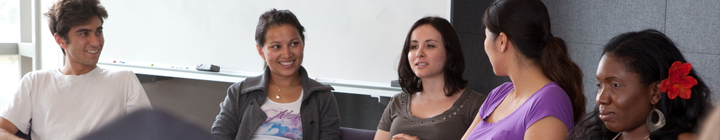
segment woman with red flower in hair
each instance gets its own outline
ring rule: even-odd
[[[669,74],[667,79],[661,81],[660,86],[661,92],[666,92],[671,100],[679,96],[683,99],[688,99],[691,97],[692,91],[690,90],[693,86],[697,85],[697,80],[691,76],[687,76],[692,68],[691,63],[683,63],[679,61],[675,61],[671,66],[669,70]]]
[[[615,37],[604,47],[603,54],[600,60],[596,74],[598,90],[596,96],[596,102],[597,106],[594,111],[585,116],[575,127],[572,138],[585,140],[590,139],[631,139],[636,140],[643,139],[695,139],[695,134],[698,122],[710,107],[709,95],[710,91],[689,62],[685,60],[682,54],[670,39],[660,32],[655,30],[643,30],[645,31],[624,33]]]

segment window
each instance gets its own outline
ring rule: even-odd
[[[0,42],[5,42],[16,43],[20,41],[20,29],[19,22],[20,24],[19,13],[19,0],[0,0]]]
[[[10,100],[14,96],[12,96],[16,89],[19,84],[20,78],[20,73],[19,66],[18,55],[0,55],[0,78],[0,93],[0,107],[4,107]]]

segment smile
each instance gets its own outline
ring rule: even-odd
[[[294,63],[294,59],[293,61],[283,62],[279,62],[280,65],[287,66],[292,65]]]

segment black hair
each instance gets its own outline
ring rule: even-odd
[[[462,52],[460,43],[456,32],[450,23],[445,19],[441,17],[424,17],[415,22],[408,33],[406,37],[398,67],[399,83],[404,92],[411,94],[424,90],[423,89],[421,81],[412,70],[408,58],[408,53],[410,48],[411,34],[419,25],[430,25],[438,31],[442,37],[446,52],[446,56],[447,58],[443,69],[445,82],[444,89],[446,96],[450,96],[467,86],[467,80],[462,78],[465,67],[464,57]]]
[[[260,16],[259,21],[256,28],[255,39],[257,45],[262,48],[266,40],[266,36],[268,29],[272,26],[280,26],[286,24],[291,25],[296,28],[303,42],[305,41],[305,34],[304,36],[305,29],[300,23],[296,16],[292,12],[288,10],[278,10],[274,8],[264,13]],[[267,62],[264,62],[263,67],[264,69],[267,65]]]
[[[654,83],[658,83],[668,77],[671,65],[676,61],[687,63],[687,61],[679,50],[675,45],[665,34],[653,29],[649,29],[638,32],[630,32],[619,35],[613,38],[604,46],[603,55],[611,55],[621,61],[627,70],[638,74],[642,85],[647,86]],[[682,133],[695,131],[701,118],[711,106],[708,98],[711,92],[701,78],[693,68],[688,75],[693,77],[697,80],[698,84],[691,88],[692,93],[690,99],[684,99],[678,98],[671,100],[666,93],[661,93],[661,98],[655,106],[663,113],[666,120],[666,125],[650,134],[650,139],[676,139]],[[599,111],[597,106],[594,111],[585,116],[577,125],[573,131],[573,139],[612,139],[619,132],[613,132],[607,129],[603,122],[599,118]]]
[[[266,12],[260,16],[259,21],[257,25],[255,36],[255,41],[258,46],[263,47],[265,40],[265,36],[269,28],[274,25],[279,26],[286,24],[291,25],[295,27],[299,33],[302,41],[305,42],[305,34],[304,36],[305,29],[300,23],[296,16],[292,12],[288,10],[278,10],[273,8],[272,10]]]
[[[540,0],[496,0],[486,9],[483,15],[483,23],[490,32],[496,37],[501,33],[504,33],[520,53],[542,69],[545,76],[559,85],[567,94],[571,101],[573,110],[574,122],[577,122],[585,113],[585,104],[586,100],[583,91],[583,75],[581,69],[569,58],[567,47],[564,40],[558,37],[552,37],[551,30],[550,20],[546,6]]]

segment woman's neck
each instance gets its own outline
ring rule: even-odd
[[[516,65],[515,68],[509,68],[510,72],[507,74],[513,83],[515,96],[513,96],[519,98],[522,97],[528,97],[536,92],[550,82],[552,82],[543,72],[543,71],[539,66],[529,63],[529,61],[525,61],[520,63],[524,65]]]
[[[423,82],[421,82],[423,89],[421,92],[422,95],[437,99],[441,99],[436,97],[446,97],[445,92],[445,81],[444,76],[445,75],[441,74],[436,76],[423,78],[420,80]]]
[[[642,124],[634,129],[627,131],[621,132],[621,134],[620,139],[625,140],[645,140],[647,136],[649,136],[650,133],[645,123]]]
[[[290,87],[297,86],[301,85],[300,77],[301,76],[297,73],[290,76],[282,76],[271,74],[270,78],[270,82],[275,85],[281,87]]]

